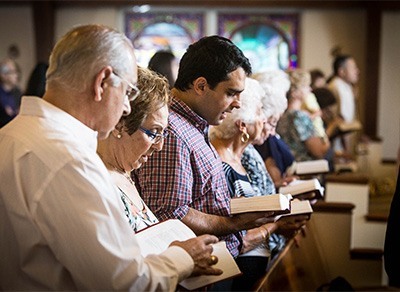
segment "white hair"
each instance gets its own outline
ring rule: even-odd
[[[235,126],[236,121],[240,120],[245,123],[250,124],[254,124],[259,118],[257,112],[265,92],[258,81],[254,79],[247,77],[245,81],[245,89],[240,95],[241,106],[232,110],[222,122],[222,123],[217,126],[210,127],[210,137],[212,138],[214,135],[222,139],[228,139],[234,136],[237,131],[236,124]]]
[[[68,89],[78,91],[84,91],[99,71],[106,66],[110,66],[121,75],[125,75],[130,72],[134,61],[130,64],[126,60],[131,60],[130,53],[133,57],[133,47],[129,39],[123,34],[111,28],[101,25],[84,25],[76,27],[71,30],[60,39],[55,46],[50,56],[49,65],[46,76],[48,85],[56,84]]]
[[[271,116],[277,114],[282,114],[286,110],[287,106],[287,100],[286,95],[290,87],[290,82],[288,74],[281,70],[270,70],[262,72],[253,74],[251,77],[259,81],[261,85],[265,91],[265,96],[263,99],[264,108],[269,111],[268,112],[267,116]]]

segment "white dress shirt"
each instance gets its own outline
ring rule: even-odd
[[[193,260],[182,248],[172,247],[158,256],[142,257],[135,237],[126,219],[118,192],[112,183],[109,174],[101,160],[96,153],[97,141],[97,133],[60,109],[37,97],[24,97],[20,113],[13,121],[0,130],[0,248],[1,255],[0,266],[0,288],[7,290],[131,290],[135,291],[152,290],[174,291],[177,283],[191,274],[194,266]]]
[[[354,92],[351,84],[347,83],[342,79],[338,77],[334,77],[334,78],[329,85],[329,89],[335,94],[338,99],[340,113],[345,121],[349,122],[353,121],[356,117],[356,105]]]

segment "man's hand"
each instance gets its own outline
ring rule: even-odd
[[[222,270],[211,267],[218,262],[218,258],[212,254],[213,249],[212,244],[218,243],[218,238],[212,235],[202,235],[185,241],[175,241],[171,243],[171,247],[173,245],[178,246],[184,249],[192,258],[195,264],[192,276],[203,275],[219,275],[223,273]]]
[[[279,219],[276,223],[277,223],[277,228],[276,233],[280,234],[288,238],[290,238],[294,236],[300,228],[306,224],[310,217],[309,215],[296,215],[294,216],[284,216]]]
[[[274,212],[246,212],[248,213],[243,213],[232,216],[232,218],[234,221],[237,228],[237,230],[248,230],[269,223],[274,222]]]

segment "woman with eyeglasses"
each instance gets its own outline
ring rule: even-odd
[[[133,230],[136,232],[153,224],[159,221],[143,201],[130,176],[132,170],[140,167],[154,151],[161,151],[163,144],[163,140],[167,135],[166,129],[168,122],[169,85],[167,80],[148,69],[138,67],[138,85],[140,92],[136,99],[131,102],[132,112],[127,116],[123,116],[109,137],[104,140],[99,140],[97,151],[110,173],[114,183],[119,190],[125,213]]]

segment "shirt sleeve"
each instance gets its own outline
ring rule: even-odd
[[[182,219],[186,215],[189,210],[189,206],[192,202],[192,194],[193,176],[190,150],[184,142],[171,133],[167,138],[162,151],[153,154],[146,164],[132,173],[139,192],[144,200],[160,220],[164,220],[173,218]]]
[[[33,213],[36,219],[37,225],[57,259],[67,270],[79,290],[130,290],[134,291],[155,290],[171,291],[175,290],[177,283],[191,274],[194,264],[190,256],[181,248],[171,248],[157,256],[142,257],[139,246],[124,214],[122,204],[106,170],[98,170],[99,165],[83,160],[68,163],[46,182],[45,190],[33,208]]]

